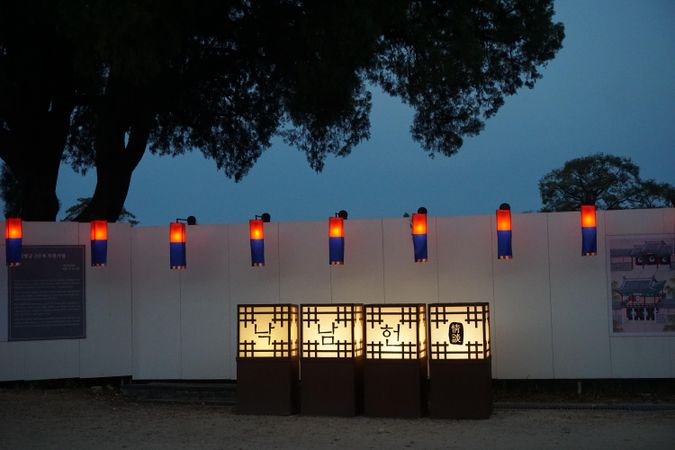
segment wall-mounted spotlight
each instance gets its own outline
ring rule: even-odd
[[[106,220],[93,220],[90,224],[91,254],[91,267],[102,267],[106,265],[107,261],[108,224]]]
[[[414,249],[414,256],[415,262],[428,262],[427,239],[427,209],[424,207],[419,207],[417,213],[412,215],[412,237]]]
[[[22,249],[22,220],[19,218],[6,218],[5,225],[6,253],[6,263],[8,267],[15,267],[21,265]]]
[[[502,203],[496,213],[497,243],[498,241],[498,259],[503,260],[512,259],[512,229],[510,205],[507,203]]]
[[[597,253],[597,237],[596,214],[596,209],[595,205],[582,205],[581,208],[582,243],[582,256],[595,256]]]
[[[264,213],[261,215],[256,215],[255,218],[249,221],[250,242],[251,252],[251,265],[254,267],[262,267],[265,265],[264,242],[264,223],[270,222],[271,218],[270,214]]]
[[[197,223],[195,216],[189,216],[185,219],[177,218],[175,222],[170,224],[170,268],[179,270],[186,268],[186,225],[196,225]]]
[[[348,217],[347,211],[341,210],[335,214],[335,217],[329,217],[329,265],[344,265],[344,222]]]

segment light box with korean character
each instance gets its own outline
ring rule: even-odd
[[[489,303],[444,303],[429,305],[429,335],[430,411],[432,417],[442,418],[471,419],[488,418],[492,409],[491,388],[491,359]]]
[[[429,348],[431,360],[466,360],[485,359],[490,357],[489,304],[430,304],[429,309],[429,329],[430,333]]]
[[[421,304],[414,305],[365,305],[366,335],[366,359],[372,360],[385,359],[395,359],[406,360],[423,358],[426,354],[426,334],[425,305]]]
[[[424,304],[374,304],[365,306],[365,350],[364,373],[364,413],[370,416],[393,417],[417,417],[423,415],[426,408],[426,368],[427,364],[426,331],[426,308]]]
[[[298,336],[298,306],[290,304],[262,304],[260,305],[238,305],[237,324],[238,333],[237,352],[237,408],[239,412],[257,414],[291,414],[297,412],[298,406],[299,347]]]
[[[363,335],[363,304],[309,304],[300,306],[301,338],[301,410],[303,414],[340,416],[352,416],[359,413],[361,408],[362,365],[364,340]]]

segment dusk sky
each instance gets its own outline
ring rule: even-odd
[[[144,225],[164,225],[178,217],[195,215],[200,223],[241,223],[263,212],[270,212],[273,221],[323,220],[341,208],[349,211],[350,219],[396,217],[425,205],[434,216],[492,214],[501,202],[509,202],[516,213],[541,209],[537,181],[546,173],[573,158],[601,152],[630,157],[641,169],[641,176],[675,184],[675,2],[671,0],[627,1],[563,1],[556,2],[556,20],[564,23],[566,36],[561,49],[533,90],[524,89],[508,99],[496,116],[486,122],[485,130],[477,137],[468,138],[456,156],[431,158],[409,137],[413,111],[396,99],[374,90],[370,140],[360,145],[346,158],[328,158],[323,173],[313,173],[301,152],[276,140],[241,183],[236,183],[217,170],[213,161],[204,159],[199,151],[175,158],[146,155],[135,172],[126,205]],[[59,218],[78,197],[92,196],[95,180],[94,171],[82,178],[63,165],[57,191],[62,204]]]

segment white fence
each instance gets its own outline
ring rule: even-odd
[[[598,257],[582,257],[579,213],[513,214],[513,261],[496,260],[495,216],[429,217],[429,263],[414,263],[408,219],[349,220],[345,222],[345,266],[328,266],[327,221],[265,224],[266,267],[251,268],[247,224],[190,226],[187,231],[187,270],[170,271],[168,259],[168,226],[132,228],[122,224],[110,224],[108,265],[104,268],[86,268],[86,339],[7,342],[7,270],[0,271],[0,381],[11,380],[132,375],[136,379],[235,379],[235,308],[238,303],[299,303],[361,302],[366,303],[485,301],[490,302],[494,379],[634,378],[675,377],[675,336],[624,336],[611,334],[606,238],[611,235],[675,233],[675,209],[598,212]],[[89,224],[61,223],[24,223],[24,245],[47,244],[83,244],[89,247]]]

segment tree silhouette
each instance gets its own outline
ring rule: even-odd
[[[543,206],[542,211],[574,211],[579,209],[581,205],[595,205],[601,209],[620,209],[664,207],[675,206],[675,188],[667,183],[658,183],[651,179],[645,180],[640,179],[639,168],[630,159],[600,153],[567,161],[562,168],[553,170],[539,180],[539,189]]]
[[[500,0],[437,2],[392,0],[387,2],[359,0],[293,2],[286,0],[251,1],[219,0],[161,2],[157,0],[115,1],[31,1],[0,4],[0,155],[14,173],[21,191],[21,213],[26,220],[54,220],[58,163],[63,157],[79,172],[95,168],[98,181],[91,201],[76,220],[103,218],[114,222],[122,210],[133,172],[148,147],[152,153],[173,156],[198,149],[229,177],[240,180],[277,135],[306,154],[310,166],[320,172],[327,155],[347,156],[356,145],[369,137],[370,89],[376,85],[407,103],[416,111],[410,133],[429,154],[453,155],[461,147],[464,137],[480,133],[485,119],[495,114],[506,98],[522,87],[531,87],[540,76],[539,69],[562,47],[563,25],[552,21],[553,9],[551,0]],[[31,89],[44,94],[34,105],[30,104]]]

